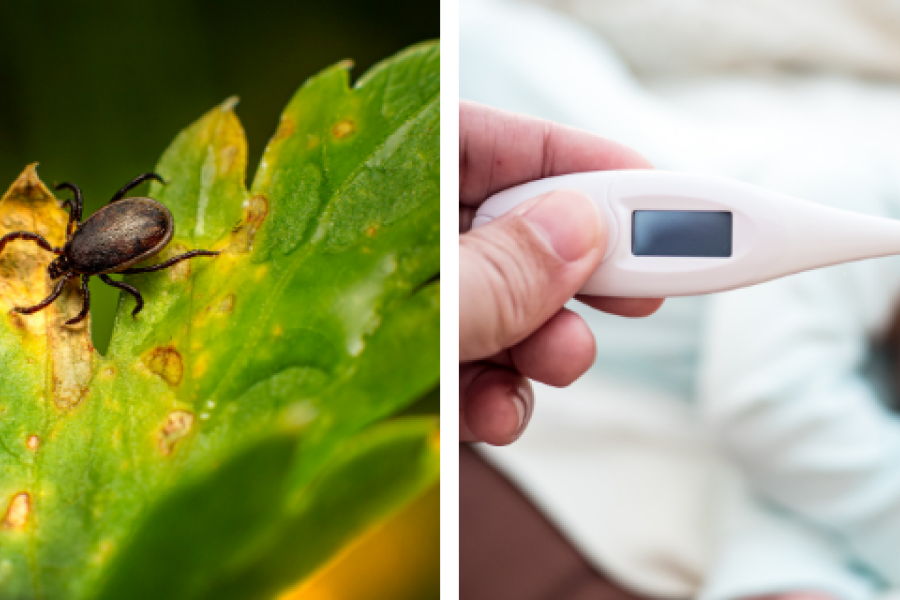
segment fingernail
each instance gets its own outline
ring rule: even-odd
[[[524,213],[523,217],[551,247],[559,257],[568,262],[576,261],[584,256],[599,243],[601,222],[599,214],[592,200],[579,192],[560,190],[548,195]]]
[[[527,423],[527,418],[528,414],[526,401],[524,397],[524,393],[525,391],[518,386],[514,386],[510,390],[509,396],[516,410],[518,421],[514,436],[518,439]]]

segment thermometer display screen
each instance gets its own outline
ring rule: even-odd
[[[641,210],[633,212],[632,245],[633,256],[672,257],[730,257],[732,253],[732,213],[713,211],[670,211]]]

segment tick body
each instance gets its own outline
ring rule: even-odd
[[[64,248],[64,252],[72,269],[80,274],[97,275],[118,272],[158,253],[169,243],[174,232],[174,220],[169,210],[163,205],[149,198],[128,198],[103,207],[80,225],[74,232]]]
[[[88,281],[91,276],[98,276],[107,284],[129,293],[135,298],[136,306],[132,314],[137,315],[143,307],[143,299],[138,290],[132,286],[109,278],[109,273],[135,274],[162,270],[184,260],[200,256],[217,256],[219,252],[204,250],[195,250],[172,258],[160,264],[141,268],[132,268],[136,264],[157,254],[169,244],[174,233],[175,224],[171,212],[163,205],[153,199],[144,197],[126,198],[125,194],[134,187],[150,179],[164,183],[161,177],[153,173],[146,173],[134,179],[116,193],[108,204],[82,222],[81,217],[83,203],[81,190],[72,183],[62,183],[55,189],[70,189],[76,197],[63,203],[69,208],[69,219],[66,231],[66,244],[61,248],[55,248],[38,234],[22,231],[10,233],[0,238],[0,253],[8,242],[19,239],[35,242],[42,248],[59,256],[47,268],[52,280],[59,280],[50,295],[36,306],[13,308],[14,313],[31,314],[47,307],[59,297],[69,279],[80,275],[84,299],[81,311],[65,323],[69,325],[80,322],[88,314],[90,303]]]

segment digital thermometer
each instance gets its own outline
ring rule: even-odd
[[[530,182],[498,193],[485,201],[476,213],[473,227],[480,227],[533,197],[560,189],[580,190],[593,200],[608,227],[608,248],[601,264],[579,292],[583,294],[626,297],[664,297],[696,295],[735,289],[806,270],[862,259],[900,254],[900,222],[831,208],[733,180],[695,174],[649,170],[625,170],[571,174]]]

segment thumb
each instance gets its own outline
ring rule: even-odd
[[[598,266],[605,252],[607,239],[606,226],[592,200],[579,192],[560,190],[537,198],[477,229],[460,236],[460,360],[464,362],[486,358],[519,342],[536,330],[572,298]]]

